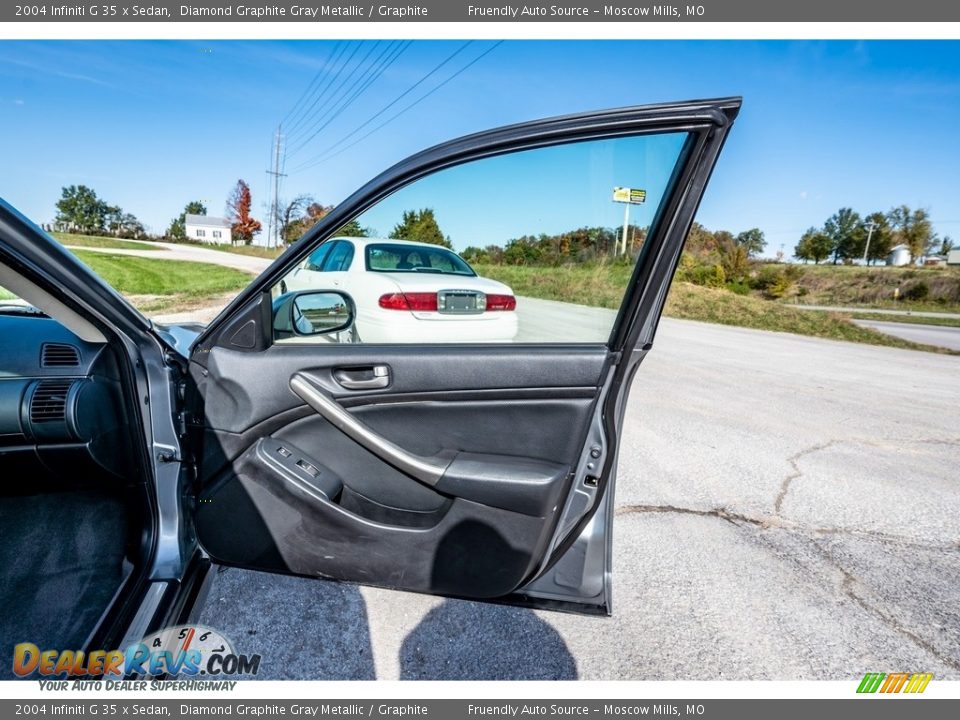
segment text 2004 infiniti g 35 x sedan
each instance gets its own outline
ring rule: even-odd
[[[0,306],[0,659],[21,642],[41,648],[119,648],[195,618],[213,564],[383,586],[401,590],[598,614],[610,613],[613,488],[624,406],[636,372],[652,344],[669,285],[706,184],[740,107],[738,97],[592,112],[510,126],[451,141],[405,159],[354,193],[274,262],[205,327],[158,327],[14,208],[0,202],[0,287],[28,304]],[[423,207],[439,197],[477,215],[458,226],[482,239],[537,203],[522,225],[573,218],[580,208],[617,215],[609,194],[615,185],[644,189],[647,202],[633,216],[647,231],[608,334],[596,342],[368,344],[378,331],[365,329],[360,287],[312,279],[304,290],[279,285],[345,224],[383,208],[381,226],[405,207]],[[412,305],[452,302],[452,308],[515,316],[506,287],[467,285],[468,277],[421,270],[437,257],[396,242],[337,240],[352,243],[357,262],[411,275],[430,287],[373,291],[385,314]],[[329,343],[323,337],[348,331],[358,323],[360,343]],[[444,297],[444,289],[478,292]],[[567,322],[555,322],[561,339]]]
[[[470,265],[454,252],[436,245],[402,240],[336,237],[324,243],[280,284],[284,291],[336,288],[348,293],[355,303],[356,317],[347,338],[354,342],[379,343],[510,341],[517,335],[516,299],[510,287],[494,280],[479,277]]]

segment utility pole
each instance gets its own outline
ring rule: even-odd
[[[630,203],[624,203],[625,210],[622,237],[621,241],[622,243],[622,251],[618,248],[614,255],[627,254],[628,242],[629,216]]]
[[[280,235],[282,230],[279,226],[279,186],[280,178],[287,175],[281,171],[281,149],[283,141],[282,125],[278,125],[275,137],[274,150],[271,169],[266,171],[268,175],[273,176],[273,196],[270,208],[270,216],[268,226],[267,246],[272,248],[280,245]]]
[[[865,225],[868,227],[868,237],[866,241],[865,249],[863,257],[864,264],[867,265],[868,263],[868,256],[871,238],[874,230],[878,223],[871,221]]]

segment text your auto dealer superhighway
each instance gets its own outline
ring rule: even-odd
[[[428,17],[427,8],[416,5],[395,6],[379,5],[303,5],[299,4],[279,5],[259,5],[238,4],[215,7],[202,7],[187,5],[180,5],[180,17],[217,18],[239,18],[262,19],[283,18],[309,20],[318,20],[328,18],[344,18],[387,17],[395,18]]]

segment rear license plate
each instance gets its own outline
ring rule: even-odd
[[[438,292],[438,310],[440,313],[459,314],[466,314],[483,312],[483,303],[479,301],[479,293],[471,291],[446,290]]]

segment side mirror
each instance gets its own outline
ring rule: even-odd
[[[284,293],[273,301],[273,311],[274,337],[278,339],[300,336],[319,336],[346,330],[353,324],[355,317],[354,303],[348,295],[337,291],[322,291],[311,290]]]

